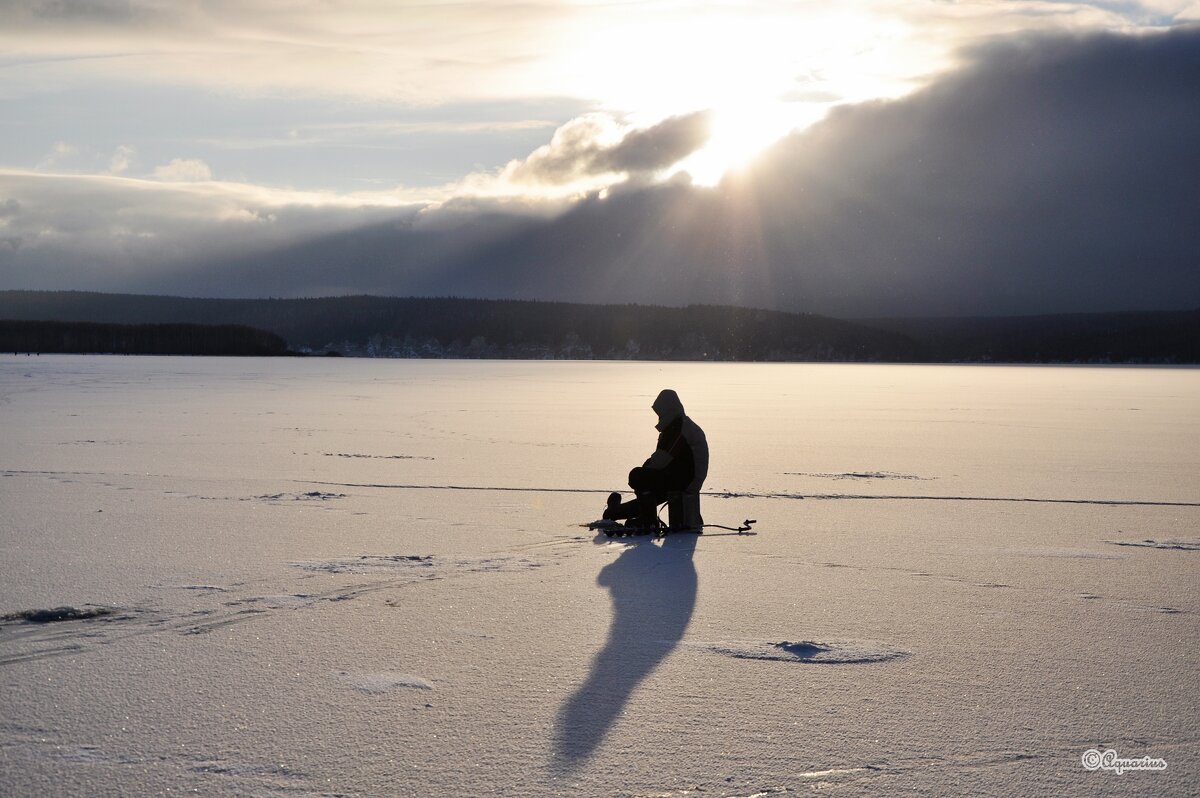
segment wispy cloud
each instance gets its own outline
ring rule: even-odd
[[[73,58],[90,60],[86,67],[93,76],[155,82],[171,81],[244,90],[285,89],[321,94],[395,98],[421,102],[474,97],[519,96],[539,41],[576,13],[570,6],[549,2],[494,3],[490,2],[441,3],[401,6],[368,2],[330,4],[313,0],[282,4],[268,0],[206,0],[195,4],[138,0],[75,2],[68,0],[19,0],[0,5],[0,37],[12,63],[20,64],[25,76],[54,84],[71,78]]]
[[[292,127],[283,134],[254,136],[236,135],[217,137],[189,137],[185,140],[220,149],[238,149],[305,148],[320,144],[358,145],[379,148],[380,137],[394,137],[398,139],[416,134],[436,134],[448,136],[460,136],[517,131],[538,131],[554,129],[557,125],[550,120],[531,119],[525,120],[469,121],[427,121],[371,120],[337,123],[331,122],[302,124]]]
[[[154,168],[153,176],[158,180],[167,181],[190,182],[207,181],[212,179],[212,170],[203,160],[191,158],[176,158],[167,163]]]
[[[284,89],[301,93],[398,99],[420,103],[485,98],[580,95],[639,112],[638,99],[656,95],[660,113],[681,110],[663,105],[673,92],[690,111],[707,105],[700,98],[731,75],[730,92],[746,77],[739,63],[792,76],[817,66],[845,83],[918,79],[970,38],[1029,29],[1162,25],[1199,16],[1195,0],[1085,3],[1042,0],[970,0],[966,2],[859,0],[835,4],[805,0],[801,2],[694,3],[681,14],[677,3],[654,0],[616,4],[538,1],[395,4],[369,2],[331,3],[309,0],[280,4],[271,0],[210,0],[184,4],[157,0],[9,0],[0,5],[0,40],[8,69],[28,90],[94,78],[183,83],[250,92]]]
[[[118,145],[109,160],[109,170],[111,174],[118,175],[123,174],[129,170],[136,156],[136,149],[128,145]]]
[[[38,164],[37,169],[50,170],[61,167],[77,158],[80,154],[80,148],[64,141],[56,141],[50,149]]]

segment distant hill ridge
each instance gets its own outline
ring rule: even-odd
[[[133,325],[70,321],[23,320],[0,319],[0,352],[51,353],[239,356],[271,356],[289,354],[285,341],[275,334],[241,325],[162,324],[145,324]]]
[[[1200,311],[1091,314],[1000,318],[840,320],[821,316],[725,306],[666,307],[638,305],[592,305],[537,301],[360,296],[301,299],[216,299],[79,292],[9,291],[0,291],[0,319],[131,324],[175,323],[248,326],[280,335],[292,349],[366,356],[533,358],[547,357],[688,360],[933,362],[962,361],[1200,363]]]

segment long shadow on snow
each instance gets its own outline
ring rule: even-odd
[[[593,659],[588,679],[561,707],[555,729],[553,769],[568,773],[582,766],[592,756],[638,686],[680,642],[688,625],[695,605],[698,579],[692,557],[698,536],[687,534],[667,537],[659,543],[647,538],[630,539],[620,556],[601,570],[596,582],[609,590],[613,605],[613,618],[607,641]]]

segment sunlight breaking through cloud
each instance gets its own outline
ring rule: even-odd
[[[1102,248],[1094,226],[1082,220],[1066,235],[1051,237],[1022,215],[1026,206],[1047,204],[1042,218],[1069,218],[1083,207],[1114,229],[1136,231],[1111,212],[1118,171],[1138,187],[1189,126],[1178,109],[1196,103],[1194,92],[1169,109],[1154,100],[1183,91],[1195,2],[974,2],[696,3],[682,13],[676,3],[432,3],[399,11],[370,3],[162,2],[70,3],[35,1],[0,4],[3,80],[0,90],[0,278],[9,286],[197,288],[230,284],[217,274],[268,252],[272,266],[246,271],[264,282],[241,290],[445,290],[456,281],[480,291],[609,297],[638,269],[683,282],[694,296],[789,306],[871,307],[848,298],[857,282],[895,290],[922,275],[963,288],[977,264],[1044,263],[1047,251],[1072,269],[1108,262],[1121,244]],[[1012,75],[1070,48],[1069,42],[1091,42],[1095,58],[1072,84],[1052,70],[1018,96],[1002,91],[988,64],[1006,64]],[[983,107],[961,93],[960,106],[974,108],[965,123],[931,98],[958,92],[973,79],[995,105]],[[1174,70],[1145,76],[1110,58],[1149,58],[1151,49]],[[1161,191],[1138,230],[1157,229],[1178,210]],[[1098,138],[1110,119],[1084,100],[1104,96],[1125,127]],[[1164,234],[1150,248],[1172,263],[1186,237]],[[1012,150],[997,131],[1044,148]],[[1135,102],[1121,92],[1129,79],[1146,95]],[[994,285],[996,303],[1021,288]],[[1033,125],[1048,114],[1057,129]]]

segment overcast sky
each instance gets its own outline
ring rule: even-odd
[[[0,0],[0,288],[78,289],[220,296],[305,296],[352,293],[488,296],[586,301],[744,304],[840,315],[947,315],[1200,307],[1200,3],[1192,2],[656,2],[281,2],[277,0]]]

